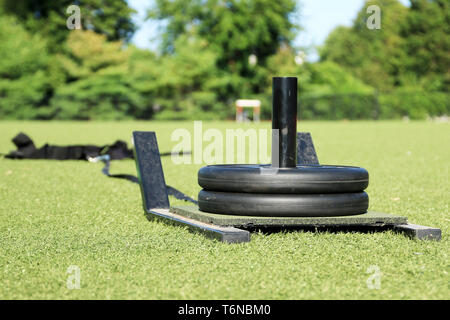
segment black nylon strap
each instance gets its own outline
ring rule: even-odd
[[[130,160],[134,158],[132,149],[128,149],[126,142],[119,140],[110,145],[99,146],[93,145],[79,145],[59,146],[46,144],[40,148],[36,148],[34,143],[30,137],[23,133],[18,133],[11,141],[16,145],[17,149],[4,156],[7,158],[14,159],[42,159],[65,160],[86,160],[89,158],[97,157],[105,154],[109,155],[111,160],[130,158]]]
[[[18,133],[11,141],[16,145],[17,149],[3,156],[10,159],[41,159],[64,160],[88,160],[92,162],[96,162],[101,161],[105,163],[102,173],[109,177],[127,180],[134,183],[139,184],[139,179],[135,176],[127,174],[110,174],[110,161],[115,160],[128,158],[133,159],[134,157],[132,149],[128,149],[126,142],[118,140],[111,145],[100,146],[90,145],[57,146],[46,144],[40,148],[36,148],[32,139],[24,133]],[[168,195],[172,195],[177,199],[187,201],[196,204],[198,202],[173,187],[167,186]],[[168,152],[159,154],[161,156],[168,156],[173,153]]]

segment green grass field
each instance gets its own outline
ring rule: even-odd
[[[108,178],[101,174],[102,165],[80,161],[12,160],[0,159],[0,299],[450,299],[449,231],[450,167],[450,125],[446,123],[414,122],[299,122],[299,131],[311,131],[320,161],[325,164],[357,165],[367,168],[370,174],[370,209],[408,216],[409,222],[442,228],[442,242],[414,241],[394,232],[374,233],[283,232],[270,234],[254,233],[250,243],[229,245],[209,240],[184,228],[147,220],[144,215],[138,186],[126,181]],[[156,130],[161,152],[170,151],[175,142],[171,142],[170,133],[177,128],[193,128],[193,122],[0,122],[0,152],[5,153],[15,148],[10,139],[20,131],[29,134],[38,146],[48,143],[61,145],[76,144],[108,144],[120,138],[129,142],[133,130]],[[199,192],[196,175],[201,165],[174,165],[169,157],[164,157],[163,164],[167,183],[193,197]],[[81,273],[81,289],[67,289],[68,269],[72,265],[79,266]],[[135,174],[135,163],[130,160],[114,161],[110,172]],[[373,274],[368,271],[371,266],[377,266],[381,273],[380,289],[370,289],[366,282]],[[238,128],[234,122],[203,123],[204,128]],[[264,122],[255,127],[270,128],[270,123]],[[182,203],[171,198],[172,204]]]

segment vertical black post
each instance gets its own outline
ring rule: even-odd
[[[273,77],[273,87],[272,132],[272,166],[283,168],[287,168],[296,167],[297,162],[296,159],[297,148],[296,144],[297,136],[297,77]],[[278,152],[273,152],[278,149]],[[275,143],[277,146],[273,147]]]

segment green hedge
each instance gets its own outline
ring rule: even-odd
[[[412,92],[404,91],[400,91],[392,94],[384,94],[379,96],[380,108],[380,118],[385,119],[392,119],[407,116],[412,119],[423,119],[430,117],[446,115],[450,115],[450,93],[444,92],[428,92],[418,91]]]
[[[299,117],[308,120],[332,120],[349,119],[353,120],[360,119],[377,119],[379,111],[377,96],[373,94],[344,94],[322,95],[317,96],[305,94],[299,98],[300,102]]]
[[[401,118],[406,116],[412,119],[425,119],[429,117],[448,115],[450,114],[450,93],[444,92],[425,92],[419,91],[413,92],[399,91],[394,93],[384,94],[342,94],[322,95],[302,94],[299,99],[300,103],[299,117],[303,119],[316,120],[333,120],[348,119],[352,120],[361,119],[392,119]]]

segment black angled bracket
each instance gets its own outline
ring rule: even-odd
[[[205,235],[223,242],[231,243],[250,242],[250,232],[248,231],[226,226],[218,226],[211,224],[202,222],[170,212],[169,210],[170,206],[166,184],[163,171],[155,132],[148,132],[134,131],[133,136],[135,159],[143,203],[144,209],[149,219],[158,218],[173,224],[185,226],[194,231],[200,232]]]
[[[318,159],[311,136],[309,132],[297,132],[297,165],[319,165]]]

